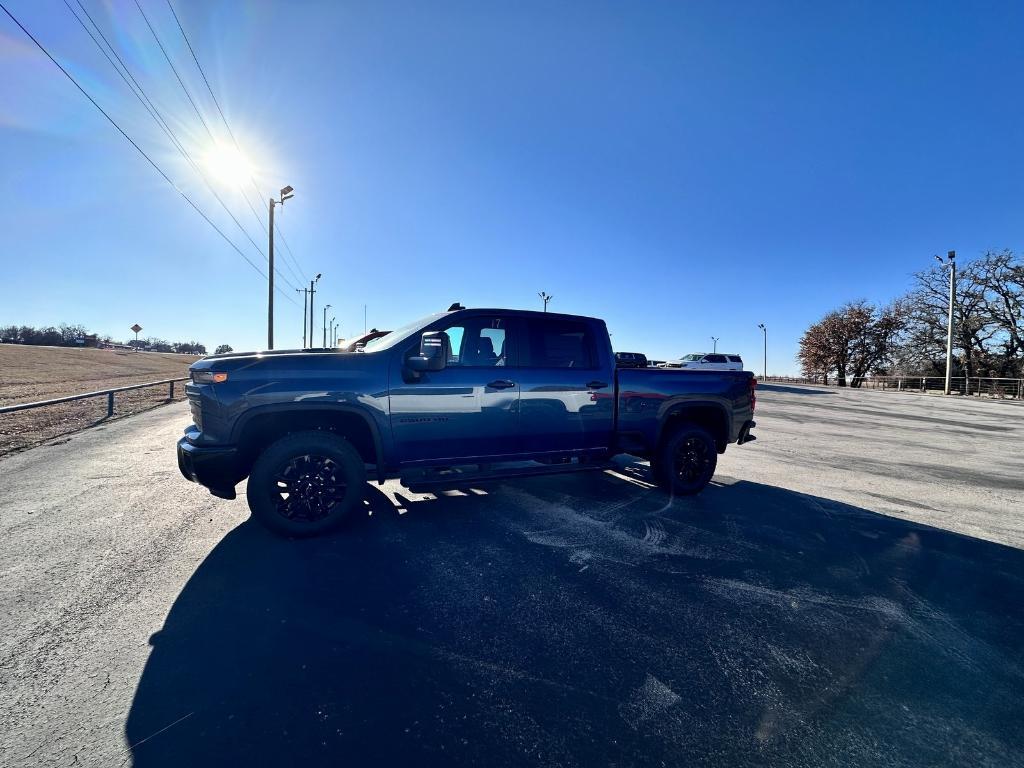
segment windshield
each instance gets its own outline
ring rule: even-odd
[[[377,352],[390,348],[396,344],[400,343],[420,330],[446,314],[447,313],[437,313],[419,319],[396,330],[391,332],[385,336],[372,340],[361,349],[365,353]]]
[[[681,360],[687,362],[697,361],[701,360],[703,356],[698,354],[692,354],[684,356]]]

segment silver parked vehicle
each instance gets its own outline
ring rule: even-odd
[[[722,370],[743,371],[743,362],[741,356],[737,354],[711,353],[701,353],[699,354],[690,354],[676,360],[670,360],[658,366],[665,368],[683,368],[701,370],[724,371]]]

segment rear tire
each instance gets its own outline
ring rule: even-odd
[[[713,477],[717,464],[717,447],[714,439],[705,429],[689,424],[681,424],[663,442],[652,464],[652,470],[655,480],[660,487],[672,496],[685,496],[694,495],[703,490]]]
[[[289,435],[270,445],[257,459],[249,475],[246,494],[252,516],[276,534],[292,537],[307,537],[319,535],[336,528],[349,519],[361,507],[366,494],[366,475],[364,461],[347,440],[331,433],[320,431],[306,431]]]

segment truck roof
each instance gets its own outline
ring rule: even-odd
[[[588,316],[531,310],[504,308],[482,307],[466,307],[458,310],[453,310],[450,314],[461,313],[489,313],[512,314],[520,316],[553,319],[594,321],[604,323],[604,319]]]

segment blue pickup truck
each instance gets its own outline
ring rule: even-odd
[[[650,459],[653,479],[671,495],[699,493],[713,477],[718,456],[730,444],[752,441],[756,380],[751,372],[617,368],[605,322],[590,317],[500,309],[467,309],[455,304],[449,311],[426,317],[371,341],[358,351],[296,350],[212,356],[192,364],[186,389],[194,422],[177,445],[180,472],[222,498],[235,499],[235,486],[248,476],[246,496],[253,515],[274,531],[290,536],[312,536],[336,527],[362,507],[368,475],[380,483],[396,476],[413,491],[435,490],[532,475],[607,469],[612,456],[623,453]]]

